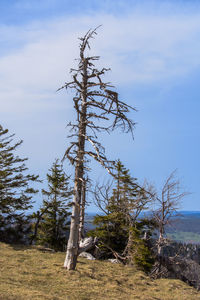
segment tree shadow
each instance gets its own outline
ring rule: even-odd
[[[15,244],[8,244],[9,246],[13,248],[13,250],[20,251],[25,251],[31,249],[37,249],[37,247],[35,246],[29,245]]]

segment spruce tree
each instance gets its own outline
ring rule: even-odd
[[[25,163],[27,160],[27,158],[20,158],[15,152],[22,143],[24,141],[13,142],[14,134],[9,135],[8,129],[4,129],[0,124],[0,241],[13,241],[14,235],[19,228],[27,227],[27,224],[22,224],[27,222],[25,222],[25,212],[32,207],[32,196],[38,191],[30,186],[30,183],[38,181],[38,176],[26,174],[28,169]],[[19,231],[18,233],[18,239],[19,237]]]
[[[105,210],[104,208],[105,215],[98,215],[94,218],[94,222],[96,229],[90,234],[99,238],[99,245],[105,258],[114,256],[118,259],[125,263],[134,263],[145,271],[149,270],[153,262],[150,249],[148,247],[148,243],[143,239],[144,229],[150,231],[153,229],[153,224],[151,220],[143,219],[139,216],[142,210],[146,209],[147,205],[150,200],[150,195],[145,189],[137,184],[136,178],[132,178],[129,172],[119,160],[116,164],[115,182],[115,186],[110,197],[107,198]],[[102,190],[100,193],[97,191],[95,192],[102,195]]]
[[[42,190],[43,196],[47,198],[43,200],[43,205],[40,211],[41,221],[38,227],[37,238],[37,243],[47,246],[55,250],[62,250],[66,247],[67,237],[69,229],[69,223],[68,219],[70,214],[69,212],[70,202],[72,194],[72,190],[69,185],[70,176],[67,176],[63,169],[61,164],[59,164],[58,158],[53,164],[47,175],[48,183],[48,190]]]

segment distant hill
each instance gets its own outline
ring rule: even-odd
[[[166,232],[168,237],[173,240],[180,242],[187,243],[191,243],[200,244],[200,211],[180,211],[178,216],[174,217],[173,221],[171,225],[167,227]],[[94,228],[94,225],[92,224],[94,216],[97,214],[93,213],[88,213],[86,217],[86,230],[90,230]]]

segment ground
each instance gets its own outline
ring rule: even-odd
[[[165,300],[189,300],[200,299],[200,293],[193,288],[178,280],[161,279],[157,280],[152,280],[142,272],[132,267],[127,267],[109,262],[93,261],[89,261],[83,258],[79,258],[76,271],[68,271],[62,268],[65,254],[61,252],[54,253],[44,252],[40,249],[35,247],[10,246],[0,242],[0,300],[34,300],[38,299],[67,300],[76,299],[80,300],[121,299]]]

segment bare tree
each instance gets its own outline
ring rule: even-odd
[[[108,160],[105,154],[104,148],[97,139],[97,132],[105,132],[109,133],[116,128],[120,128],[125,132],[133,132],[134,123],[127,117],[127,113],[134,108],[119,100],[117,92],[113,91],[113,87],[109,82],[105,83],[101,78],[109,69],[103,68],[99,70],[96,68],[94,63],[99,60],[99,56],[86,56],[86,50],[91,48],[89,42],[96,34],[96,29],[88,31],[84,37],[80,38],[80,54],[77,69],[71,69],[72,77],[72,81],[67,83],[61,88],[72,89],[75,93],[73,100],[77,118],[75,124],[68,124],[71,128],[72,133],[70,137],[74,139],[66,151],[64,158],[68,158],[75,167],[74,194],[71,220],[70,235],[67,248],[66,258],[64,263],[64,267],[70,270],[76,268],[77,257],[79,253],[79,238],[80,216],[80,206],[82,202],[82,196],[84,177],[86,170],[86,165],[89,161],[87,157],[91,157],[101,164],[111,174],[113,162]]]
[[[98,208],[106,215],[110,214],[109,213],[109,209],[108,207],[110,199],[111,198],[114,186],[113,187],[113,182],[107,181],[106,183],[100,184],[98,181],[96,184],[93,192],[94,202],[97,207]]]
[[[156,200],[158,207],[158,209],[154,212],[154,216],[157,224],[158,226],[159,233],[159,237],[157,243],[157,248],[158,256],[162,256],[162,249],[167,242],[167,240],[165,237],[165,230],[167,225],[171,224],[173,217],[174,217],[178,214],[177,210],[179,209],[181,204],[181,200],[188,194],[187,192],[183,192],[181,189],[179,180],[176,177],[176,171],[173,171],[166,180],[163,186],[160,197],[156,195]]]

